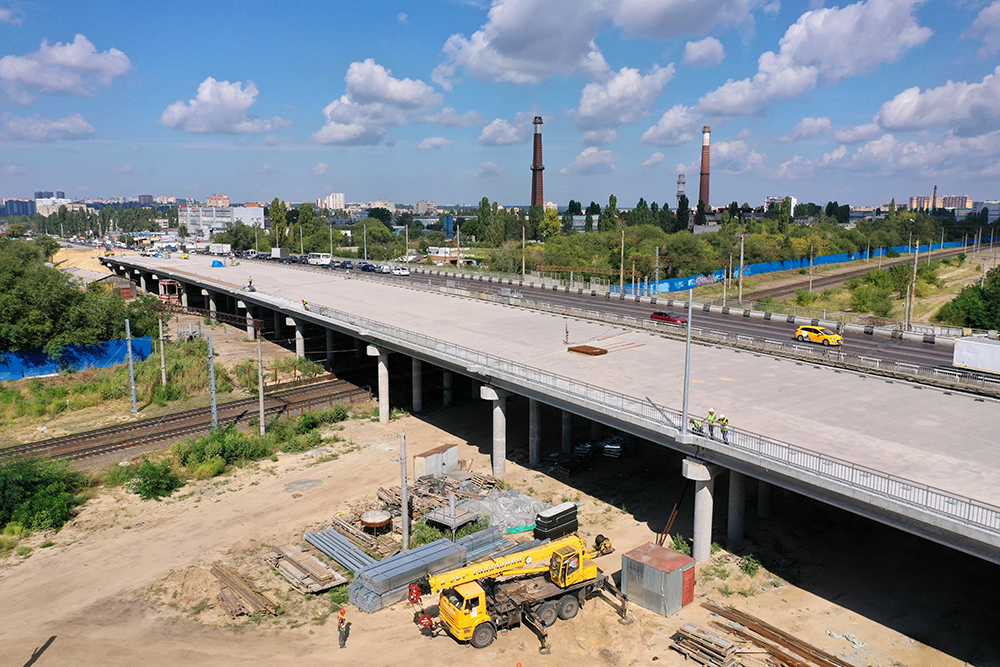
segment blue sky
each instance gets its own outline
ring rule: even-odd
[[[201,199],[218,191],[237,201],[281,199],[300,202],[343,191],[348,200],[476,202],[484,196],[508,205],[524,205],[530,197],[531,116],[543,115],[545,197],[563,205],[570,199],[605,203],[611,193],[627,208],[640,198],[674,204],[677,173],[687,173],[688,194],[696,197],[702,125],[712,126],[712,204],[760,203],[766,195],[792,195],[803,201],[870,204],[922,194],[967,194],[978,200],[1000,198],[1000,0],[869,0],[852,4],[779,0],[531,0],[386,2],[269,2],[215,3],[57,2],[0,0],[0,197],[30,197],[34,190],[63,190],[73,198],[164,194]]]

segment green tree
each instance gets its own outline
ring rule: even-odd
[[[706,210],[705,205],[703,201],[699,200],[696,210],[694,221],[694,226],[704,226],[706,223]]]
[[[601,213],[598,222],[598,230],[602,232],[616,230],[619,225],[619,216],[617,208],[617,199],[614,194],[610,195],[608,204]]]
[[[276,198],[272,202],[269,209],[269,213],[271,220],[271,241],[272,247],[289,248],[289,239],[286,221],[286,211],[284,202]]]
[[[537,204],[531,206],[528,211],[528,222],[526,234],[527,238],[531,239],[540,238],[539,230],[542,223],[546,216],[546,212],[542,206]]]
[[[779,233],[785,234],[788,230],[791,220],[791,201],[790,197],[786,197],[781,201],[778,220],[778,229]]]
[[[557,209],[551,209],[544,212],[544,217],[538,226],[538,237],[543,240],[551,237],[556,236],[560,233],[561,225]]]
[[[8,226],[7,232],[7,236],[11,238],[17,239],[22,238],[25,234],[24,226],[20,223],[13,223]]]
[[[593,231],[593,214],[588,211],[586,214],[585,220],[584,231],[589,232]]]
[[[178,232],[178,236],[182,242],[188,237],[189,231],[187,225],[178,225],[177,228]]]
[[[675,219],[674,231],[691,231],[689,201],[686,195],[682,195],[679,199]]]
[[[567,208],[567,212],[571,215],[583,215],[582,203],[571,199],[568,204]]]
[[[640,198],[636,206],[629,216],[629,223],[631,226],[650,225],[655,223],[655,216],[644,198]]]
[[[369,216],[379,220],[387,226],[391,223],[392,214],[388,209],[380,207],[374,207],[369,210]]]

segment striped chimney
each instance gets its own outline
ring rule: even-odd
[[[541,116],[536,116],[533,121],[534,129],[534,135],[533,158],[531,167],[532,175],[531,198],[531,206],[537,205],[544,206],[543,184],[542,143],[541,127],[543,121]]]
[[[703,138],[700,179],[699,201],[704,203],[705,209],[709,210],[709,194],[710,172],[710,126],[703,126]]]

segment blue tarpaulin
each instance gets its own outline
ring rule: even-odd
[[[116,340],[89,346],[68,346],[63,349],[63,356],[58,359],[49,357],[40,349],[15,352],[0,352],[0,381],[15,380],[32,377],[56,374],[61,371],[106,367],[127,362],[127,344],[125,340]],[[152,353],[151,337],[132,338],[133,357],[135,361],[142,361]]]
[[[213,260],[212,263],[212,268],[222,268],[225,266],[223,262],[219,260]]]

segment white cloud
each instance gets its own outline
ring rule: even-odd
[[[274,173],[275,170],[273,166],[266,162],[258,171],[260,173],[266,175]]]
[[[595,147],[589,147],[579,154],[571,165],[560,170],[560,174],[574,174],[589,175],[608,174],[615,170],[618,159],[617,155],[609,150],[600,150]]]
[[[773,102],[793,97],[813,88],[820,83],[830,85],[849,77],[871,71],[884,63],[897,61],[906,50],[922,45],[932,34],[931,30],[918,24],[912,13],[921,0],[870,0],[838,8],[822,8],[806,12],[789,28],[781,39],[779,53],[763,52],[758,61],[758,72],[751,78],[729,82],[700,98],[698,107],[703,112],[730,116],[759,114]]]
[[[653,167],[660,164],[664,161],[665,157],[664,153],[658,152],[654,152],[647,160],[642,163],[642,166],[647,169],[651,169]]]
[[[694,139],[697,126],[697,121],[691,109],[679,103],[663,114],[659,121],[642,135],[641,143],[666,147],[679,145]]]
[[[137,145],[132,145],[134,146],[130,146],[129,151],[133,153],[137,153],[141,152],[142,149]]]
[[[634,35],[665,39],[695,34],[704,34],[718,26],[753,23],[750,0],[703,0],[693,1],[663,0],[621,0],[614,16],[615,23]]]
[[[13,141],[48,142],[63,140],[81,139],[93,135],[96,131],[79,113],[57,120],[50,120],[37,114],[33,116],[22,118],[10,113],[5,113],[0,116],[0,139]]]
[[[14,15],[14,13],[12,10],[4,8],[0,8],[0,24],[5,23],[15,24],[16,25],[21,23],[22,19]]]
[[[115,171],[122,174],[133,174],[133,165],[123,165],[122,166],[116,167]]]
[[[987,57],[1000,51],[1000,0],[995,0],[994,2],[980,11],[969,30],[963,34],[961,38],[979,38],[983,40],[983,45],[978,52],[979,57]]]
[[[473,174],[477,178],[484,178],[500,176],[504,173],[504,168],[501,166],[491,161],[487,161],[481,165],[481,167]]]
[[[420,150],[430,151],[446,147],[454,146],[454,142],[444,137],[436,136],[438,137],[430,137],[423,140],[416,146]]]
[[[765,156],[751,149],[744,140],[736,140],[731,142],[719,141],[712,145],[711,157],[713,169],[734,173],[743,173],[763,166]]]
[[[725,57],[725,52],[722,43],[716,38],[709,36],[699,41],[687,42],[685,46],[683,61],[684,65],[690,65],[698,67],[713,67],[719,65]]]
[[[583,88],[577,115],[577,125],[583,129],[613,128],[626,123],[634,123],[645,117],[655,104],[667,84],[674,77],[675,69],[672,63],[663,69],[656,65],[646,76],[641,75],[638,69],[624,67],[615,75],[603,83],[589,83]]]
[[[832,131],[831,120],[827,117],[805,117],[796,124],[790,135],[784,137],[780,137],[779,141],[789,142],[807,139],[828,134]]]
[[[170,128],[196,134],[262,134],[290,125],[288,121],[276,116],[270,119],[263,119],[248,113],[248,109],[253,105],[258,94],[257,86],[249,80],[244,90],[241,82],[218,81],[209,76],[199,85],[196,97],[188,102],[178,101],[168,106],[158,122]]]
[[[471,111],[458,115],[452,107],[446,107],[437,113],[421,116],[415,120],[426,123],[439,125],[447,127],[468,127],[485,124],[485,119],[481,113],[477,111]]]
[[[603,129],[590,130],[583,133],[581,142],[589,146],[602,146],[613,142],[618,138],[618,134],[616,130],[612,128],[601,128]]]
[[[959,135],[972,135],[995,129],[1000,125],[1000,65],[991,74],[986,75],[981,83],[954,82],[950,81],[939,87],[922,91],[916,87],[905,90],[889,101],[883,104],[874,120],[883,128],[890,130],[918,130],[938,126],[954,128]]]
[[[512,122],[501,118],[497,118],[484,127],[477,141],[480,145],[495,146],[519,144],[529,142],[533,131],[532,121],[533,115],[527,112],[519,112]]]
[[[33,104],[36,99],[31,93],[64,94],[91,97],[96,94],[96,86],[110,86],[113,80],[128,73],[131,69],[131,62],[123,52],[115,48],[99,53],[91,42],[82,34],[77,34],[71,43],[49,45],[47,41],[43,41],[38,51],[25,56],[8,55],[0,59],[0,85],[13,101],[19,104]]]
[[[311,172],[315,175],[319,176],[325,174],[329,169],[329,165],[325,163],[320,162],[315,165],[311,168]]]
[[[408,23],[408,15],[405,13],[400,12],[397,16],[397,21],[404,24]]]
[[[312,135],[314,141],[326,144],[353,145],[372,145],[380,143],[386,138],[389,128],[407,124],[410,114],[440,105],[443,98],[432,87],[420,80],[398,79],[392,76],[391,71],[375,63],[373,59],[368,59],[363,62],[353,62],[345,75],[346,93],[322,110],[327,119],[326,125]]]
[[[781,8],[781,4],[779,0],[774,0],[763,5],[761,9],[766,13],[775,14],[779,13]]]
[[[838,142],[850,144],[866,141],[873,139],[879,135],[882,129],[875,122],[856,126],[842,128],[835,131],[833,135],[834,139]]]
[[[2,173],[5,175],[21,175],[27,173],[27,169],[20,165],[13,164],[9,164],[0,169],[0,173]]]

